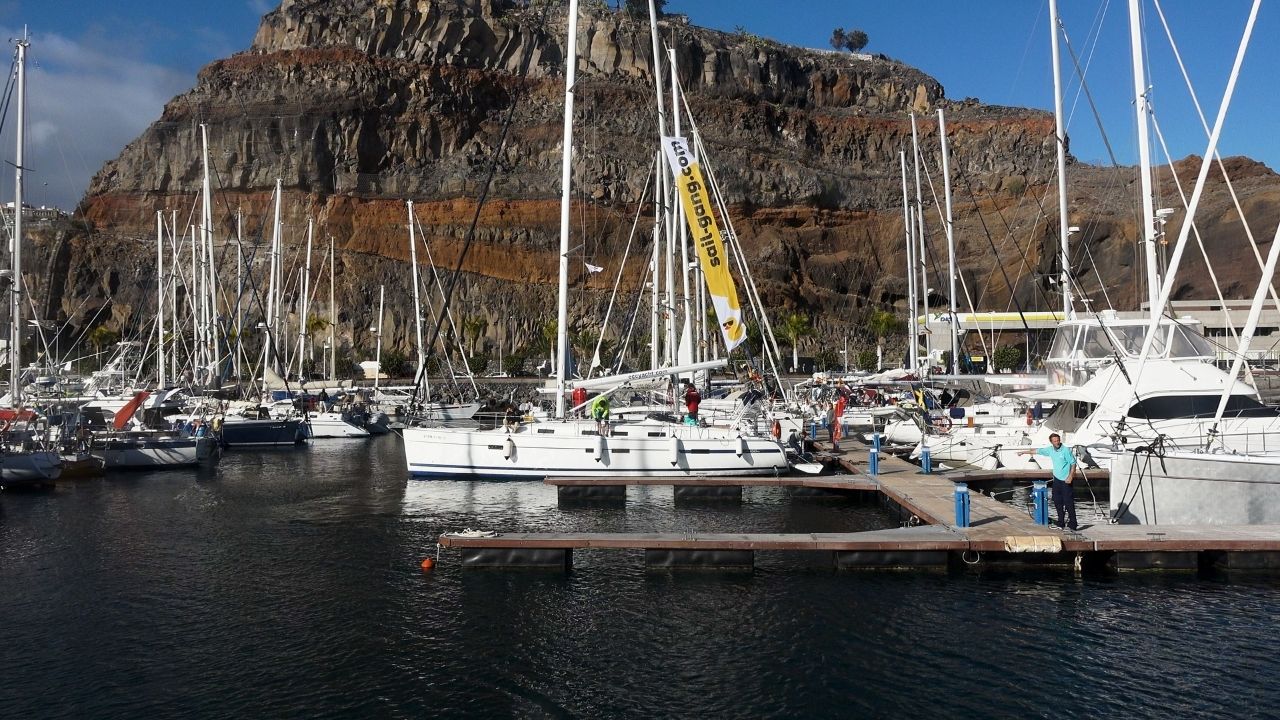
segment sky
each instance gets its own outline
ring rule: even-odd
[[[73,209],[94,173],[159,117],[165,102],[192,87],[200,67],[249,46],[261,15],[279,4],[273,0],[122,0],[0,0],[0,36],[10,48],[25,24],[31,32],[28,69],[27,203]],[[694,24],[730,31],[738,28],[785,43],[827,50],[832,28],[863,29],[871,39],[865,51],[881,53],[916,67],[941,81],[950,99],[974,97],[986,103],[1053,109],[1048,0],[896,0],[806,0],[798,3],[769,0],[669,0],[667,12],[687,13]],[[1127,0],[1060,0],[1062,18],[1118,162],[1137,162]],[[1261,8],[1219,147],[1222,155],[1246,155],[1280,169],[1280,95],[1274,92],[1274,76],[1280,69],[1280,31],[1280,8],[1273,4]],[[1163,11],[1210,124],[1215,118],[1252,2],[1248,0],[1160,0]],[[1152,103],[1171,158],[1204,154],[1206,139],[1156,11],[1156,0],[1143,0]],[[1086,162],[1109,163],[1107,152],[1064,45],[1065,104],[1073,154]],[[13,163],[13,109],[0,132],[0,160]],[[14,177],[8,164],[0,175],[0,198],[12,199]]]

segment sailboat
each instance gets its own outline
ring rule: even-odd
[[[571,159],[573,144],[573,107],[577,57],[577,0],[570,0],[565,78],[564,139],[562,147],[561,210],[557,332],[556,419],[489,428],[407,427],[402,431],[408,472],[415,476],[490,478],[529,478],[601,475],[698,477],[718,475],[777,474],[789,469],[784,447],[773,437],[752,435],[743,427],[685,424],[652,417],[633,422],[623,421],[612,425],[566,417],[568,326],[567,322]],[[718,251],[714,265],[722,271],[707,280],[727,342],[735,344],[745,339],[745,331],[737,314],[736,290],[729,296],[730,278],[720,235],[707,201],[699,167],[683,138],[662,138],[673,176],[690,180],[681,186],[684,211],[703,257],[704,270],[713,267],[707,256]],[[663,368],[581,382],[579,386],[607,387],[606,394],[621,390],[630,382],[711,369],[726,363],[721,359],[692,366]]]
[[[20,360],[23,325],[23,306],[27,301],[24,291],[21,258],[23,235],[23,197],[25,134],[25,62],[29,40],[25,35],[16,42],[17,135],[15,163],[15,198],[13,206],[10,305],[10,331],[8,345],[8,360],[10,372],[9,407],[0,410],[0,484],[49,481],[57,478],[61,471],[61,455],[50,448],[48,423],[23,405],[23,371]]]

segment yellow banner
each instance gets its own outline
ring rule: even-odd
[[[746,339],[746,329],[743,325],[736,287],[730,275],[722,236],[712,210],[712,199],[696,159],[689,149],[685,137],[663,137],[664,150],[679,191],[686,221],[697,249],[708,292],[712,300],[727,348],[730,351]]]

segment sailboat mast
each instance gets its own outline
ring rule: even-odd
[[[422,310],[419,289],[418,264],[416,252],[415,221],[412,201],[407,201],[409,226],[409,239],[412,283],[413,287],[415,334],[418,361],[417,372],[423,380],[425,391],[424,402],[430,404],[429,382],[426,364],[426,349],[424,345],[422,326]]]
[[[650,351],[651,369],[657,369],[660,363],[659,356],[659,331],[660,305],[659,294],[660,242],[663,220],[663,208],[667,201],[668,183],[665,176],[663,161],[660,149],[657,156],[654,199],[655,197],[654,238],[651,265],[652,284],[651,289],[651,318]],[[655,95],[655,105],[658,117],[659,144],[666,133],[666,119],[662,89],[662,66],[655,1],[649,0],[648,6],[651,32],[651,44],[653,59],[653,79]]]
[[[379,383],[382,372],[381,363],[381,343],[383,328],[383,318],[385,298],[385,285],[380,285],[379,298],[379,307],[376,338],[375,360],[376,366],[373,398],[376,403],[379,392]]]
[[[949,154],[948,144],[943,110],[940,107],[937,111],[938,116],[944,186],[945,217],[948,258],[949,287],[950,343],[950,366],[947,372],[956,373],[959,368],[959,330],[957,310],[957,282],[956,255],[953,222]]]
[[[299,330],[298,364],[300,376],[307,348],[308,330],[311,265],[314,223],[312,218],[308,218],[306,250],[302,287],[301,318]]]
[[[688,230],[687,223],[678,223],[678,241],[680,248],[680,276],[682,292],[682,307],[683,311],[678,348],[690,353],[690,357],[678,357],[677,364],[688,364],[693,362],[692,351],[692,324],[693,318],[691,308],[689,275]],[[678,72],[676,60],[676,52],[674,48],[668,48],[672,102],[673,131],[675,136],[681,136],[680,92],[678,82]]]
[[[193,370],[198,373],[197,377],[202,384],[212,379],[212,365],[214,361],[212,330],[212,319],[216,313],[211,305],[214,299],[211,269],[212,257],[212,231],[211,188],[209,166],[207,127],[203,122],[200,126],[202,153],[202,203],[200,243],[201,270],[198,286],[200,290],[200,311],[199,334],[196,340],[199,349],[200,361]]]
[[[12,291],[10,295],[11,326],[9,349],[11,403],[14,408],[22,405],[21,369],[22,307],[24,300],[24,287],[21,260],[23,233],[22,223],[25,140],[25,70],[26,52],[30,42],[25,35],[16,42],[17,70],[16,90],[18,99],[15,164],[15,197],[13,211],[14,232],[12,242]]]
[[[907,171],[905,159],[905,151],[900,151],[900,159],[903,197],[904,229],[906,249],[906,265],[909,336],[908,359],[910,372],[914,373],[918,367],[918,327],[916,321],[916,308],[917,304],[916,293],[914,254],[914,227],[913,214],[909,198],[909,191]]]
[[[1058,13],[1057,0],[1049,0],[1049,9],[1051,36],[1051,47],[1053,68],[1056,157],[1058,174],[1060,262],[1060,283],[1062,295],[1064,319],[1072,319],[1074,315],[1073,310],[1070,268],[1067,187],[1065,151],[1066,138],[1065,134],[1060,62],[1059,33],[1060,19]]]
[[[924,228],[920,157],[916,117],[913,112],[910,117],[911,121],[916,198],[915,221],[917,226],[918,252],[917,258],[920,274],[920,281],[918,287],[918,295],[925,322],[924,330],[925,358],[927,367],[931,367],[930,337],[928,324],[929,304],[929,293],[927,273],[927,248]]]
[[[234,327],[236,339],[233,353],[234,369],[237,384],[241,379],[241,350],[243,338],[242,329],[243,270],[244,270],[243,252],[242,213],[238,208],[236,221],[237,277],[235,311],[235,322]]]
[[[1141,200],[1142,205],[1141,234],[1145,258],[1149,308],[1152,313],[1156,313],[1160,287],[1155,244],[1156,236],[1149,135],[1150,109],[1143,56],[1140,7],[1139,0],[1129,0],[1130,41],[1133,72],[1140,174]]]
[[[273,367],[272,352],[276,318],[277,266],[279,259],[282,180],[278,178],[276,184],[276,192],[274,208],[272,242],[270,254],[266,325],[265,330],[264,353],[264,384],[268,381],[267,370]]]
[[[568,275],[570,219],[570,194],[573,130],[572,126],[574,97],[574,87],[576,79],[578,0],[570,0],[565,78],[564,126],[562,146],[560,236],[557,325],[557,370],[556,418],[565,418],[565,386],[567,378],[567,352],[568,348],[567,329]]]
[[[329,326],[329,369],[330,377],[336,379],[336,345],[335,340],[336,312],[334,283],[335,275],[334,261],[335,257],[334,238],[330,236],[330,258],[329,267],[330,271],[329,298],[330,321]]]
[[[158,389],[162,390],[167,387],[167,381],[165,359],[165,340],[164,254],[163,239],[164,227],[163,212],[158,210],[156,214],[157,290],[157,363]]]

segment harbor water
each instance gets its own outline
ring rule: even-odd
[[[227,453],[217,467],[201,471],[139,473],[60,484],[52,492],[0,495],[0,718],[482,717],[623,718],[692,717],[803,718],[923,715],[987,717],[1263,717],[1280,707],[1276,638],[1280,633],[1280,579],[1273,575],[1142,572],[1082,576],[1067,569],[835,572],[817,559],[762,552],[754,572],[645,572],[642,554],[614,551],[576,552],[573,572],[463,571],[449,550],[429,573],[419,568],[440,532],[472,528],[499,530],[825,532],[893,527],[898,520],[875,505],[789,496],[785,490],[747,488],[741,504],[675,505],[670,487],[632,488],[626,508],[558,507],[555,489],[533,482],[487,483],[406,480],[399,439],[391,435],[374,440],[321,442],[300,450]]]

